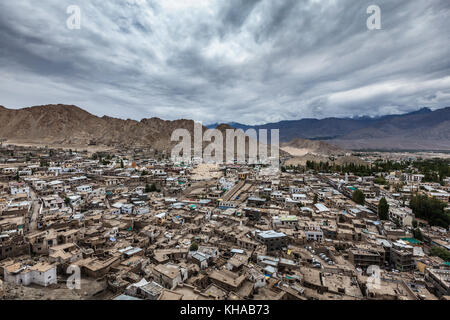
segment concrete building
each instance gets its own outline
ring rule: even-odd
[[[285,233],[273,231],[274,230],[267,230],[269,231],[256,232],[256,239],[261,242],[265,245],[267,246],[267,251],[282,250],[282,249],[287,247],[288,243],[288,239]]]

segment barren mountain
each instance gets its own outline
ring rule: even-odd
[[[150,147],[157,150],[170,152],[177,143],[171,141],[172,132],[176,129],[187,129],[191,135],[191,147],[193,147],[194,131],[194,120],[183,120],[167,121],[157,118],[144,119],[140,121],[119,119],[106,116],[98,117],[76,106],[75,105],[52,105],[38,106],[20,109],[8,109],[0,106],[0,138],[15,143],[34,143],[63,146],[84,146],[91,144],[114,147]],[[226,129],[234,129],[227,125],[221,125],[216,128],[223,133],[223,146],[226,147]],[[245,136],[246,145],[244,154],[248,155],[249,146],[248,145],[249,137],[238,131],[237,136]],[[211,142],[203,142],[204,149]],[[235,141],[235,156],[237,151],[237,141]],[[208,129],[203,126],[203,132]],[[225,158],[225,150],[223,153]]]
[[[292,120],[253,126],[236,123],[229,124],[234,128],[251,129],[280,129],[280,140],[286,142],[298,138],[326,141],[340,147],[348,149],[419,150],[450,150],[450,107],[433,110],[423,108],[413,112],[397,115],[389,115],[373,118],[368,117],[352,118],[336,118]]]
[[[336,138],[333,142],[340,146],[356,149],[397,149],[450,150],[450,108],[445,108],[433,111],[425,108],[415,112],[404,115],[387,117],[378,121],[374,124]]]
[[[242,129],[280,129],[280,140],[288,143],[281,146],[282,150],[298,156],[308,153],[323,154],[330,154],[342,152],[340,148],[351,149],[397,149],[450,150],[450,107],[433,111],[424,108],[414,112],[402,115],[390,115],[377,118],[367,118],[349,119],[329,118],[321,120],[313,119],[304,119],[296,121],[287,121],[251,127],[242,125]],[[130,146],[151,147],[158,150],[170,150],[176,143],[170,141],[172,132],[178,128],[188,129],[193,139],[194,121],[185,119],[168,121],[157,118],[144,119],[140,121],[119,119],[106,116],[100,117],[91,114],[73,105],[48,105],[17,109],[8,109],[0,106],[0,138],[19,143],[35,143],[66,146],[94,144],[113,147]],[[223,124],[217,127],[225,134],[227,128],[240,128],[240,124],[235,123],[231,127]],[[327,140],[325,143],[317,140]],[[303,140],[313,139],[318,141]]]
[[[281,149],[289,153],[294,156],[301,156],[305,155],[309,153],[311,154],[324,155],[330,155],[345,154],[346,151],[336,146],[326,142],[314,140],[310,140],[297,138],[289,142],[281,144]]]
[[[124,120],[105,116],[98,117],[87,112],[78,107],[71,105],[45,105],[15,110],[0,107],[0,138],[22,142],[55,144],[62,145],[86,145],[94,142],[99,145],[118,146],[145,146],[154,148],[158,150],[168,150],[173,144],[170,140],[173,130],[180,128],[185,128],[193,135],[194,122],[190,120],[184,120],[166,121],[158,118],[144,119],[140,121],[132,120]]]

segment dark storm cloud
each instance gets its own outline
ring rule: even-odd
[[[450,3],[446,0],[364,0],[360,1],[340,0],[183,0],[49,1],[24,0],[19,2],[3,1],[0,5],[0,75],[3,81],[0,86],[1,104],[13,108],[50,103],[75,104],[96,114],[138,119],[155,116],[167,119],[188,118],[209,122],[232,121],[255,123],[311,117],[370,115],[405,112],[424,107],[438,108],[450,105],[450,10]],[[367,7],[373,3],[381,7],[382,29],[370,31],[366,28]],[[81,30],[71,30],[66,27],[67,5],[76,4],[81,8]]]
[[[254,8],[258,3],[263,0],[232,0],[226,2],[226,5],[222,11],[222,22],[225,27],[240,28],[244,23]]]

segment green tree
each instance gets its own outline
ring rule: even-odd
[[[188,250],[193,251],[197,251],[198,249],[198,244],[195,242],[194,242],[190,245],[190,249]]]
[[[444,260],[445,261],[450,262],[450,251],[444,248],[436,246],[435,246],[431,248],[430,254],[433,256],[437,256]]]
[[[402,226],[399,220],[400,219],[395,218],[394,220],[393,218],[393,221],[397,229],[400,229]]]
[[[357,189],[353,192],[352,196],[353,202],[354,200],[357,204],[364,205],[365,201],[365,197],[364,193],[361,190]]]
[[[41,160],[40,163],[40,167],[48,167],[49,165],[49,163],[47,161],[43,160]]]
[[[386,200],[385,197],[382,197],[379,202],[378,205],[378,216],[380,220],[388,220],[389,218],[389,205]]]
[[[418,240],[423,241],[423,235],[420,229],[419,228],[415,228],[414,230],[413,228],[413,237]]]
[[[417,195],[411,197],[409,205],[417,218],[421,218],[426,220],[433,226],[438,226],[446,228],[450,225],[450,214],[445,211],[447,204],[440,201],[434,198],[430,198],[425,195]]]
[[[313,204],[316,204],[318,201],[318,195],[316,194],[314,195]]]
[[[159,190],[154,183],[150,184],[152,185],[146,184],[145,189],[145,193],[155,192],[159,192]]]
[[[380,176],[376,178],[375,177],[374,183],[377,184],[382,185],[386,185],[387,183],[387,182],[384,177]]]
[[[124,165],[123,160],[120,160],[120,167],[123,168],[124,168]]]

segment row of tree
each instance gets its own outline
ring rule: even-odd
[[[150,184],[152,185],[146,184],[144,192],[147,193],[156,192],[160,192],[160,188],[159,190],[154,183]]]
[[[430,198],[427,196],[418,194],[411,197],[409,205],[416,217],[426,220],[430,225],[434,226],[438,226],[448,228],[450,224],[450,214],[445,211],[447,204],[438,200],[434,198]]]
[[[445,261],[450,262],[450,251],[444,248],[436,246],[433,246],[430,253],[433,256],[437,256],[444,260]]]
[[[446,159],[431,159],[412,161],[399,161],[383,160],[379,159],[370,165],[350,163],[342,165],[338,165],[334,162],[325,162],[307,161],[305,166],[290,166],[282,167],[282,171],[284,172],[288,169],[293,170],[300,173],[306,170],[313,170],[326,173],[337,172],[342,174],[347,173],[351,173],[357,176],[367,176],[374,175],[377,173],[386,173],[397,170],[409,173],[417,172],[425,175],[424,180],[426,182],[440,182],[442,185],[444,179],[450,176],[450,160]],[[386,184],[385,179],[379,179],[376,181],[380,184]]]

